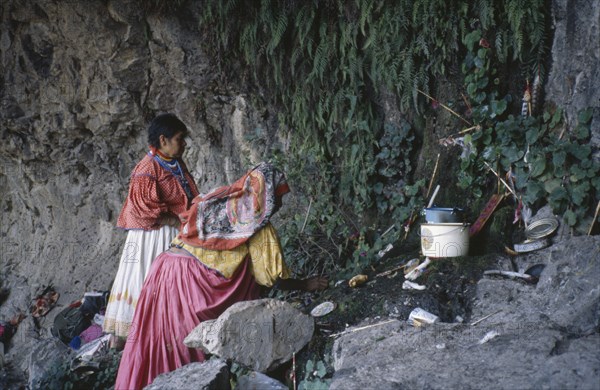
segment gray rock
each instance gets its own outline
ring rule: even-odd
[[[517,280],[486,278],[479,281],[473,305],[471,322],[463,324],[435,324],[421,328],[413,328],[404,321],[385,322],[353,333],[347,333],[334,342],[333,351],[335,372],[330,389],[388,388],[468,389],[491,388],[561,389],[570,388],[595,389],[600,381],[600,273],[600,236],[582,236],[559,242],[548,248],[527,255],[528,262],[547,264],[537,285],[527,284]],[[476,325],[470,324],[491,315]]]
[[[154,379],[153,383],[143,388],[146,390],[178,390],[182,389],[215,390],[228,390],[231,388],[229,380],[229,368],[225,361],[217,359],[212,359],[201,363],[197,362],[188,364],[174,371],[160,375]]]
[[[565,345],[566,351],[557,352],[567,338],[559,331],[533,327],[528,324],[492,324],[477,326],[450,324],[437,324],[424,328],[412,328],[403,322],[368,329],[342,337],[334,343],[334,362],[336,370],[330,388],[334,389],[391,388],[461,389],[554,388],[593,388],[598,384],[600,358],[598,352],[598,335],[588,336],[589,340],[580,340],[581,344],[592,343],[584,347],[573,342]],[[552,381],[553,377],[560,377],[560,381]]]
[[[288,386],[262,373],[254,371],[246,375],[243,375],[239,377],[236,385],[235,390],[288,390]]]
[[[190,348],[202,348],[205,352],[216,355],[225,359],[231,359],[256,371],[267,372],[290,360],[293,353],[298,351],[311,340],[314,330],[314,321],[312,317],[304,314],[288,303],[274,299],[262,299],[236,303],[229,308],[216,320],[203,322],[197,327],[185,338],[184,343]]]
[[[57,338],[50,338],[42,340],[35,344],[27,358],[28,371],[29,375],[29,389],[35,389],[42,388],[39,383],[46,378],[53,368],[59,365],[71,356],[71,349],[68,347]]]
[[[557,106],[563,108],[567,129],[574,129],[579,111],[590,107],[594,108],[592,123],[592,133],[591,144],[597,148],[600,147],[600,89],[595,86],[600,78],[600,41],[598,37],[598,30],[600,26],[600,9],[596,0],[578,0],[575,7],[573,1],[559,0],[552,0],[553,29],[554,39],[552,46],[552,65],[549,71],[546,92],[547,100],[554,102]]]
[[[504,322],[513,323],[543,323],[550,327],[564,329],[577,334],[585,334],[598,329],[600,325],[600,264],[598,260],[600,253],[600,236],[579,236],[555,244],[550,247],[526,255],[527,265],[540,264],[546,265],[536,286],[505,279],[484,278],[478,284],[476,299],[473,305],[472,316],[475,319],[503,310],[497,317],[502,317]]]

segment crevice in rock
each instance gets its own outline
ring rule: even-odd
[[[550,356],[557,356],[562,354],[566,352],[569,348],[569,347],[571,340],[570,340],[566,337],[564,338],[556,341],[554,347],[550,352]]]

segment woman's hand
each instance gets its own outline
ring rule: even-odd
[[[309,278],[302,280],[302,281],[304,285],[302,289],[309,292],[325,290],[328,286],[328,279],[325,277],[316,276],[314,277]]]
[[[327,277],[316,276],[305,279],[300,280],[291,278],[287,279],[279,279],[277,283],[278,288],[282,290],[301,290],[309,292],[320,291],[326,289],[328,286],[328,281]]]

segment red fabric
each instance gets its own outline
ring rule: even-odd
[[[269,163],[262,162],[231,185],[217,188],[206,195],[196,197],[190,209],[183,214],[185,222],[177,237],[187,244],[212,250],[231,250],[246,242],[255,232],[266,225],[271,217],[277,210],[277,200],[290,191],[284,175]]]
[[[190,349],[183,344],[183,340],[200,322],[216,318],[235,302],[259,298],[259,287],[255,282],[251,272],[249,258],[242,264],[231,279],[226,279],[213,270],[208,269],[195,258],[183,251],[170,250],[163,253],[155,259],[150,272],[144,284],[135,312],[130,334],[127,340],[118,371],[115,390],[128,389],[140,389],[149,384],[161,373],[169,372],[195,361],[204,361],[204,354],[198,349]]]
[[[117,223],[118,227],[126,229],[134,229],[155,230],[161,227],[158,220],[161,214],[169,212],[178,216],[187,210],[189,201],[183,188],[175,176],[162,167],[151,155],[147,154],[136,166],[131,175],[128,195],[126,199]],[[194,181],[184,164],[179,161],[194,197],[198,195],[198,191]]]
[[[102,326],[101,326],[97,324],[92,324],[85,330],[80,334],[80,337],[83,343],[84,344],[88,343],[101,337],[103,334]]]
[[[490,217],[504,198],[504,195],[494,194],[490,199],[475,222],[470,226],[469,233],[470,237],[472,237],[479,233],[486,223]]]

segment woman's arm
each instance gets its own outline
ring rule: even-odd
[[[299,290],[311,292],[314,291],[320,291],[326,289],[328,286],[328,279],[325,277],[316,276],[311,278],[303,279],[279,279],[276,284],[279,289],[284,290]]]

